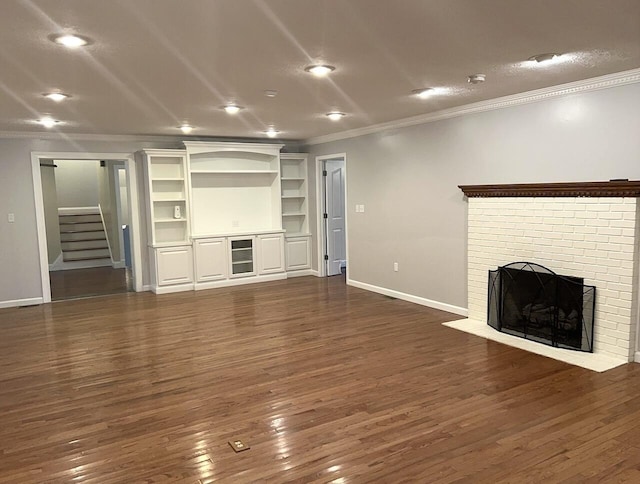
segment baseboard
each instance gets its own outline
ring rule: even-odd
[[[30,306],[43,304],[44,301],[42,297],[38,297],[36,298],[29,298],[14,300],[0,301],[0,308],[19,307],[26,306]]]
[[[634,360],[636,363],[640,363],[640,351],[636,351],[634,356]]]
[[[211,289],[223,287],[227,287],[250,284],[275,281],[287,279],[287,273],[279,273],[277,274],[273,274],[258,276],[245,277],[233,279],[227,279],[215,281],[196,283],[194,290],[200,290]]]
[[[151,286],[150,289],[152,292],[159,295],[164,294],[179,292],[191,291],[194,290],[194,285],[193,283],[187,284],[168,286]]]
[[[60,267],[63,262],[63,255],[61,251],[55,261],[51,264],[49,264],[49,272],[57,270],[59,270],[58,267]]]
[[[346,284],[359,288],[410,302],[421,305],[445,311],[467,317],[468,313],[468,309],[433,300],[428,299],[373,285],[349,279],[348,279]]]
[[[115,269],[121,269],[126,267],[125,262],[126,261],[116,261],[112,263],[112,267]]]
[[[111,267],[112,263],[110,259],[105,259],[104,262],[97,263],[91,260],[85,261],[69,261],[57,263],[57,260],[52,269],[50,266],[50,271],[58,271],[90,268],[99,267]]]
[[[143,292],[147,292],[152,290],[152,286],[150,285],[143,285],[141,291]]]
[[[317,275],[317,271],[314,271],[310,269],[306,269],[308,270],[301,270],[291,271],[287,272],[287,278],[301,277],[304,276],[312,276]]]

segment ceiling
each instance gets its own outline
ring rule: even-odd
[[[52,129],[65,133],[156,135],[182,135],[177,128],[184,121],[196,127],[191,135],[208,136],[257,137],[271,124],[287,139],[305,139],[423,114],[470,103],[640,67],[640,0],[395,0],[107,0],[2,0],[0,22],[0,132],[46,131],[33,121],[46,114],[65,122]],[[73,51],[47,40],[54,33],[75,33],[91,37],[93,44]],[[562,52],[561,62],[543,67],[525,59],[544,52]],[[316,62],[334,65],[337,69],[326,78],[316,78],[303,69]],[[438,86],[444,91],[423,101],[411,95],[411,90]],[[54,103],[41,95],[56,89],[73,96],[62,103]],[[246,108],[231,117],[219,108],[231,100]],[[467,83],[468,74],[486,73],[487,82],[474,85]],[[324,115],[334,109],[348,114],[342,121],[333,122]],[[276,98],[266,97],[264,90],[278,90]]]

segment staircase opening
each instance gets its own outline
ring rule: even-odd
[[[120,188],[123,183],[122,174],[126,175],[123,162],[106,160],[67,160],[51,159],[40,162],[49,266],[49,278],[52,300],[87,297],[132,291],[133,282],[130,259],[124,256],[131,251],[128,246],[128,226],[122,224],[123,217],[122,210],[128,206],[127,191]]]

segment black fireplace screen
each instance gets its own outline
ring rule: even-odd
[[[584,279],[558,275],[546,268],[537,264],[528,262],[516,262],[489,272],[488,324],[499,331],[556,347],[589,352],[593,352],[593,342],[595,298],[595,286],[584,285]]]

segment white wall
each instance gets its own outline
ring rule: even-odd
[[[59,208],[70,207],[97,207],[99,202],[98,191],[99,187],[98,180],[99,160],[54,160],[57,167],[55,171],[58,205]]]
[[[613,88],[573,94],[528,104],[499,109],[307,147],[310,154],[310,190],[315,191],[315,156],[346,152],[347,158],[349,274],[353,280],[462,308],[467,308],[466,267],[467,203],[457,185],[474,184],[578,181],[595,181],[616,178],[640,179],[640,114],[640,83]],[[312,204],[310,224],[315,227],[316,206]],[[355,204],[365,204],[365,213],[355,213]],[[399,262],[400,272],[393,272],[393,261]],[[314,245],[314,268],[317,268],[317,252]]]

